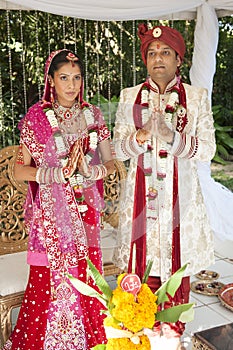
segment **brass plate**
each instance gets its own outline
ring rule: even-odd
[[[204,280],[202,281],[195,281],[191,283],[191,289],[193,292],[201,294],[210,296],[214,296],[218,295],[220,290],[224,285],[223,283],[216,281]]]
[[[219,292],[218,296],[221,302],[224,306],[232,311],[233,311],[233,283],[225,285],[224,285]]]
[[[217,272],[208,270],[201,270],[200,272],[195,275],[195,277],[196,277],[203,280],[215,280],[219,278],[219,274]]]

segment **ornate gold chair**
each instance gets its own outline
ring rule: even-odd
[[[27,190],[27,183],[16,181],[13,175],[13,170],[15,158],[18,150],[18,146],[10,146],[0,150],[0,212],[1,216],[0,233],[0,325],[0,345],[3,345],[8,338],[12,330],[12,310],[17,307],[21,306],[22,301],[27,282],[29,269],[26,263],[26,253],[28,237],[23,224],[23,207]],[[104,184],[105,191],[104,195],[106,203],[103,218],[103,225],[105,223],[114,229],[118,223],[118,211],[119,196],[123,180],[127,174],[123,163],[119,161],[115,160],[116,172],[105,179]],[[104,264],[104,275],[106,276],[121,273],[109,259]],[[110,235],[112,231],[109,229]]]
[[[13,171],[14,161],[18,147],[16,146],[11,146],[0,150],[0,211],[1,215],[0,234],[0,277],[0,323],[1,343],[5,342],[9,336],[12,327],[11,318],[11,310],[21,305],[27,280],[28,267],[26,261],[27,235],[23,225],[23,205],[27,189],[27,185],[16,181],[13,176]]]
[[[103,226],[106,222],[110,228],[109,230],[107,227],[103,229],[101,234],[102,240],[102,248],[104,265],[104,275],[106,276],[119,274],[122,271],[114,265],[111,260],[111,256],[116,242],[114,235],[115,230],[118,226],[119,214],[118,209],[120,197],[120,194],[124,185],[124,181],[126,177],[127,173],[124,163],[115,159],[115,173],[110,175],[105,179],[104,184],[104,197],[105,205],[103,219]],[[108,244],[105,247],[105,242]]]

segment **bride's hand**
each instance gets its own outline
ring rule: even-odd
[[[83,151],[82,147],[80,147],[79,152],[79,160],[77,165],[77,169],[76,170],[82,175],[87,178],[91,176],[91,168],[89,164],[88,164]]]
[[[63,167],[63,173],[65,178],[67,179],[71,177],[73,175],[77,168],[80,161],[81,155],[81,145],[79,140],[78,140],[71,146],[69,154],[68,161],[65,167]]]

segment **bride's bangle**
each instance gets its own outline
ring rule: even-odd
[[[91,166],[90,172],[91,170],[91,175],[88,177],[86,177],[88,181],[89,180],[93,180],[91,181],[102,179],[106,177],[107,175],[107,168],[102,164],[98,165],[95,165]]]
[[[66,180],[63,173],[63,168],[55,167],[53,168],[38,168],[36,174],[36,182],[40,184],[61,183],[66,183]]]

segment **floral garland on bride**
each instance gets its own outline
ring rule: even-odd
[[[51,103],[44,101],[42,107],[51,127],[52,131],[54,137],[58,155],[61,161],[62,166],[65,167],[67,163],[68,159],[67,152],[69,148],[61,132],[55,112]],[[84,115],[88,131],[88,138],[89,144],[88,151],[85,157],[87,164],[89,164],[94,156],[97,146],[98,139],[97,134],[96,127],[94,121],[94,116],[92,112],[88,103],[84,102],[81,105],[81,109]],[[80,213],[85,213],[88,208],[84,201],[83,188],[84,178],[80,173],[76,173],[68,179],[74,191],[76,200],[79,203],[78,208]]]

